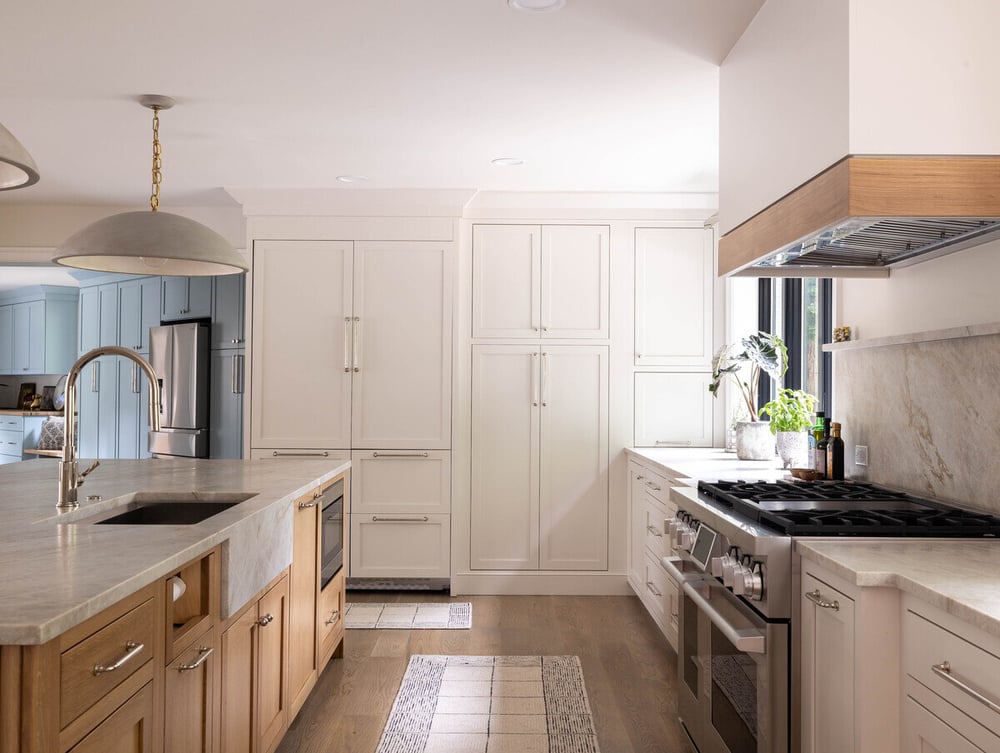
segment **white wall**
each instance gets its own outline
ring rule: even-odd
[[[996,241],[911,266],[893,269],[888,279],[842,279],[837,281],[837,302],[835,320],[837,326],[848,325],[854,327],[853,339],[879,337],[976,324],[1000,322],[1000,295],[997,290],[1000,277],[1000,241]]]
[[[994,96],[1000,82],[1000,47],[997,43],[997,31],[1000,27],[1000,1],[987,0],[850,0],[850,154],[990,154],[1000,152],[1000,98]]]
[[[722,64],[720,78],[720,233],[725,233],[847,154],[848,145],[848,0],[768,0]]]

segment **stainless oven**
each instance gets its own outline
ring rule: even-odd
[[[708,526],[700,524],[693,542],[679,549],[679,556],[663,558],[663,565],[680,587],[678,646],[678,718],[694,749],[702,753],[789,753],[789,693],[790,621],[768,619],[711,575],[711,564],[725,562],[725,539]]]
[[[321,588],[326,586],[341,568],[343,564],[344,518],[344,480],[339,480],[328,488],[320,499],[321,505]]]

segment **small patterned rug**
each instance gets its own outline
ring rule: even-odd
[[[364,602],[347,603],[345,622],[346,629],[471,629],[471,602],[382,603]]]
[[[600,753],[579,659],[575,656],[453,656],[413,655],[410,661],[392,708],[376,753]]]

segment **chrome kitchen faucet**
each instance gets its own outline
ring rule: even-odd
[[[91,350],[83,355],[73,364],[68,373],[65,388],[65,425],[63,453],[59,465],[59,488],[57,508],[62,510],[78,508],[77,490],[83,483],[85,477],[99,465],[98,460],[81,473],[78,469],[76,438],[77,383],[84,366],[101,356],[114,355],[125,357],[136,363],[146,375],[150,384],[149,421],[150,431],[156,432],[160,431],[160,412],[161,394],[159,382],[150,364],[133,350],[119,346],[103,346]]]

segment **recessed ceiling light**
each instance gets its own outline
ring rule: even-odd
[[[504,157],[500,158],[492,159],[492,164],[500,166],[519,166],[524,164],[524,160],[516,157]]]
[[[544,13],[556,11],[564,7],[566,0],[508,0],[509,7],[516,10],[533,13]]]
[[[364,182],[369,180],[368,176],[356,175],[340,175],[336,177],[336,181],[337,180],[344,183],[359,183]]]

